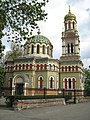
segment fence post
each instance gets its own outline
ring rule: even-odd
[[[46,97],[46,88],[44,86],[44,100]]]
[[[74,88],[74,104],[76,104],[76,90]]]

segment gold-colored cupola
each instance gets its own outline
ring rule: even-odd
[[[69,5],[69,10],[68,14],[65,15],[64,19],[65,21],[70,20],[75,20],[76,22],[76,16],[75,15],[71,13],[70,7]]]

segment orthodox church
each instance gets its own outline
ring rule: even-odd
[[[14,95],[18,95],[22,94],[26,96],[31,95],[43,94],[43,90],[45,87],[46,91],[46,94],[58,94],[58,89],[75,90],[73,89],[83,90],[84,88],[84,83],[83,68],[83,64],[80,58],[80,41],[77,28],[77,24],[76,17],[75,15],[71,13],[70,8],[69,11],[67,15],[65,15],[64,20],[64,32],[62,32],[62,57],[61,55],[60,59],[54,59],[53,56],[53,46],[49,39],[41,34],[39,30],[37,34],[37,35],[32,36],[29,40],[28,39],[24,45],[24,55],[15,59],[8,59],[5,64],[6,65],[5,86],[6,87],[10,87],[11,89],[7,92],[4,94]]]

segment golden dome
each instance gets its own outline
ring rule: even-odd
[[[76,16],[75,15],[71,13],[70,6],[69,7],[69,11],[67,15],[65,15],[64,19],[65,21],[70,20],[75,20],[76,22]]]

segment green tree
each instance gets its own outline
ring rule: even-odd
[[[45,7],[47,2],[49,1],[47,0],[40,0],[40,3],[39,0],[0,0],[0,40],[4,35],[8,36],[8,42],[11,41],[13,42],[15,40],[16,43],[23,41],[21,40],[29,39],[32,34],[32,33],[34,29],[38,29],[39,28],[38,23],[38,21],[45,20],[47,19],[47,14],[43,8]],[[1,49],[1,45],[0,48],[0,53],[2,52]]]
[[[47,2],[49,1],[47,0],[0,0],[0,63],[2,60],[3,50],[5,49],[5,45],[4,47],[2,43],[2,38],[3,36],[7,36],[8,38],[7,42],[13,42],[17,43],[17,45],[23,41],[23,40],[30,39],[30,35],[31,36],[34,29],[38,29],[39,28],[38,23],[38,21],[45,20],[47,19],[47,14],[44,9],[44,6],[45,8]],[[1,67],[1,63],[0,65]]]
[[[90,70],[88,69],[83,70],[85,71],[85,90],[90,90]]]

